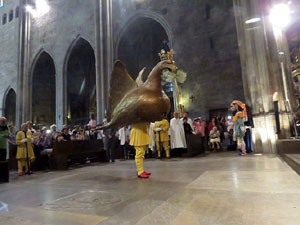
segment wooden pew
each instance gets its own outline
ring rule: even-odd
[[[103,148],[103,140],[78,140],[76,141],[69,141],[55,142],[53,147],[53,151],[50,157],[49,161],[51,169],[62,170],[68,169],[68,162],[77,161],[83,161],[87,158],[91,159],[95,159],[102,162],[106,161],[106,154]]]
[[[9,166],[8,161],[0,161],[0,183],[5,182],[9,182]]]
[[[186,136],[187,148],[187,153],[185,153],[184,152],[183,157],[192,157],[204,152],[205,152],[202,141],[201,136],[200,134],[195,135],[191,134],[189,134]]]

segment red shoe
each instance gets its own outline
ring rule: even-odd
[[[145,172],[145,170],[142,174],[138,175],[138,178],[149,178],[149,177]]]
[[[170,159],[172,157],[166,157],[166,159]]]
[[[144,171],[145,174],[149,176],[151,175],[151,172]]]
[[[19,175],[19,176],[23,176],[24,174],[24,172],[20,172]]]

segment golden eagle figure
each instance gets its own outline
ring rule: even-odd
[[[110,90],[109,102],[107,118],[108,123],[99,128],[103,129],[128,125],[141,122],[154,122],[163,119],[162,113],[169,113],[171,107],[169,98],[162,89],[161,80],[163,70],[173,68],[172,63],[170,60],[161,61],[153,68],[149,75],[147,80],[143,83],[141,78],[144,68],[140,73],[136,81],[134,81],[128,73],[125,64],[118,60],[114,63],[114,67],[111,75]]]

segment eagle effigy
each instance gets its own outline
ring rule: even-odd
[[[134,81],[128,73],[125,64],[118,60],[114,64],[113,70],[111,75],[108,112],[107,115],[107,124],[99,128],[101,129],[113,128],[144,122],[152,122],[160,120],[163,118],[163,113],[169,113],[171,106],[169,97],[164,92],[162,89],[162,74],[165,69],[171,70],[175,67],[171,60],[165,60],[158,63],[152,70],[149,75],[147,80],[143,83],[141,78],[144,68],[140,73],[136,81]]]
[[[98,129],[107,129],[131,125],[130,140],[129,144],[135,148],[135,160],[137,168],[137,178],[148,178],[152,174],[143,169],[143,162],[144,156],[150,141],[148,130],[150,122],[158,121],[163,119],[163,115],[169,113],[171,106],[169,98],[162,89],[162,75],[164,70],[173,70],[176,68],[172,60],[164,60],[160,62],[153,68],[145,82],[142,81],[142,77],[145,67],[139,74],[135,82],[128,73],[125,64],[118,60],[117,60],[114,65],[111,77],[109,102],[107,118],[108,123]]]

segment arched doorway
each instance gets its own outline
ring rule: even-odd
[[[135,80],[139,72],[142,68],[147,67],[143,75],[143,80],[145,81],[148,75],[156,64],[161,60],[158,54],[163,49],[169,52],[170,48],[170,37],[168,37],[168,33],[162,25],[154,19],[147,17],[136,18],[133,22],[132,21],[129,25],[123,32],[117,44],[117,52],[118,58],[126,64],[128,72]],[[170,99],[172,108],[169,117],[174,110],[173,91],[173,83],[166,83],[163,89]]]
[[[123,33],[119,41],[118,46],[117,54],[119,59],[124,62],[127,66],[128,71],[131,76],[135,79],[137,76],[139,71],[144,67],[146,67],[144,78],[144,80],[147,73],[147,76],[152,69],[160,60],[158,54],[161,49],[169,50],[169,38],[164,28],[160,23],[153,19],[147,17],[143,18],[139,18],[130,23],[130,24],[127,28]]]
[[[16,119],[16,93],[12,88],[7,92],[4,105],[4,116],[7,118],[8,124],[12,124],[15,125]]]
[[[96,114],[96,83],[95,60],[95,56],[94,51],[91,45],[87,41],[80,37],[75,43],[71,49],[69,57],[67,63],[67,90],[68,114],[67,116],[69,124],[78,125],[82,125],[86,124],[89,120],[89,114],[92,113]]]
[[[34,67],[32,79],[32,121],[39,126],[48,125],[55,123],[56,107],[56,85],[55,76],[56,72],[54,63],[52,57],[47,53],[43,51],[43,52],[39,54],[38,58],[36,60]]]

